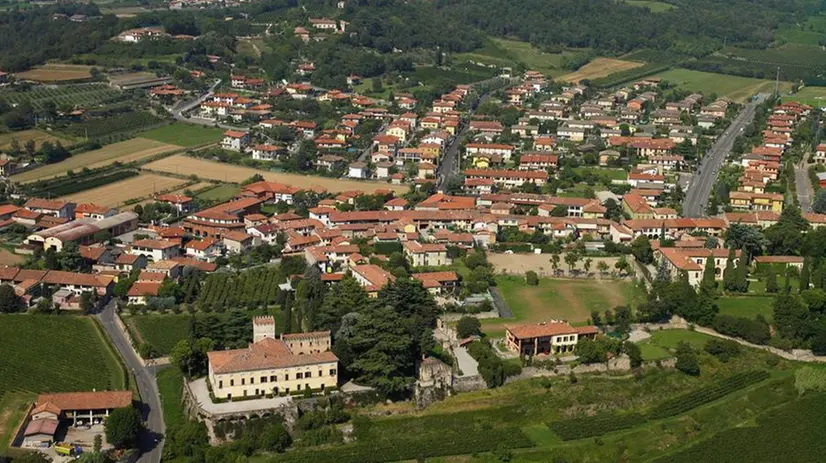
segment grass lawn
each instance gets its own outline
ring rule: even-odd
[[[213,188],[209,189],[197,194],[196,197],[200,199],[213,200],[220,202],[227,201],[240,191],[240,186],[229,184],[221,184]]]
[[[649,342],[662,348],[669,349],[675,349],[680,342],[686,342],[696,349],[702,349],[706,342],[714,337],[694,331],[688,330],[672,329],[674,330],[662,330],[653,332]]]
[[[668,350],[656,344],[649,342],[643,342],[639,344],[642,355],[644,361],[652,361],[665,359],[669,358],[673,356]]]
[[[774,82],[770,80],[757,79],[682,69],[672,69],[656,75],[675,84],[685,90],[701,92],[705,94],[715,93],[721,97],[727,97],[740,102],[744,101],[756,93],[774,91]],[[787,82],[780,82],[781,93],[787,91],[792,85]]]
[[[140,137],[165,143],[186,147],[201,145],[220,141],[223,137],[223,131],[219,129],[192,124],[176,123],[142,133]]]
[[[162,356],[168,355],[176,343],[181,340],[186,339],[189,335],[189,323],[190,315],[184,314],[149,314],[147,315],[136,315],[124,317],[124,320],[135,337],[137,342],[141,342],[148,343]]]
[[[491,40],[495,49],[504,50],[507,57],[514,61],[522,63],[529,69],[538,71],[553,76],[562,75],[570,70],[563,68],[564,62],[567,58],[578,57],[588,52],[588,49],[576,50],[566,50],[561,53],[548,53],[526,42],[496,38]],[[482,48],[482,52],[486,51],[491,54],[491,45]]]
[[[746,318],[756,318],[758,314],[763,316],[767,321],[771,321],[773,316],[773,297],[722,297],[715,301],[720,310],[720,314]]]
[[[791,95],[784,95],[782,99],[785,101],[795,101],[815,107],[821,108],[826,106],[826,87],[805,87],[796,93]]]
[[[600,177],[603,182],[610,184],[614,180],[627,180],[627,173],[625,170],[617,168],[580,167],[577,167],[573,169],[577,174],[582,175],[589,172],[593,175]]]
[[[523,276],[496,276],[496,282],[498,287],[514,314],[514,318],[482,320],[483,331],[492,336],[504,333],[504,324],[519,323],[536,323],[553,319],[562,319],[574,324],[587,323],[592,310],[597,310],[601,313],[618,305],[633,305],[636,291],[632,283],[623,281],[575,280],[547,278],[540,278],[539,286],[528,286]]]
[[[642,7],[647,8],[654,13],[658,13],[668,11],[676,7],[674,5],[667,3],[658,1],[638,0],[626,0],[625,3],[634,6]]]
[[[179,369],[175,365],[162,370],[157,373],[157,382],[159,391],[161,398],[161,403],[163,410],[164,421],[167,428],[173,428],[184,421],[184,417],[182,409],[183,391],[183,377]]]
[[[26,392],[8,392],[4,394],[0,394],[0,454],[9,448],[15,429],[21,422],[28,408],[29,404],[36,400],[37,394]]]

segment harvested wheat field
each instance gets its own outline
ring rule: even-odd
[[[71,146],[74,142],[70,139],[53,136],[47,132],[40,130],[31,129],[27,130],[0,134],[0,150],[8,151],[14,140],[18,140],[17,141],[21,150],[25,150],[25,143],[33,139],[38,150],[44,142],[49,141],[53,143],[60,142],[65,147]]]
[[[283,183],[301,188],[320,186],[332,192],[357,190],[371,192],[377,189],[390,189],[398,193],[408,192],[408,185],[393,185],[385,183],[337,179],[315,176],[308,176],[285,173],[277,173],[195,158],[184,155],[174,155],[145,165],[145,169],[188,175],[195,174],[202,178],[231,182],[241,182],[256,174],[261,174],[267,181]]]
[[[561,76],[555,80],[577,83],[582,80],[587,79],[594,79],[607,76],[611,74],[642,66],[645,64],[640,62],[626,61],[609,58],[596,58],[574,72]]]
[[[41,179],[65,175],[66,171],[71,170],[77,171],[85,167],[93,168],[105,166],[116,161],[125,163],[135,161],[163,153],[182,149],[178,146],[141,138],[134,138],[126,141],[105,146],[100,149],[75,155],[61,162],[34,169],[12,177],[15,182],[29,182]]]
[[[79,203],[92,203],[105,206],[116,207],[128,200],[138,198],[148,197],[154,194],[174,188],[185,183],[185,180],[154,174],[143,174],[103,186],[65,196],[61,198]]]
[[[87,79],[91,77],[90,69],[93,67],[84,65],[54,64],[48,64],[20,73],[15,74],[17,78],[23,80],[29,80],[41,82],[57,82],[66,81]]]

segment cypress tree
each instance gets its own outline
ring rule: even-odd
[[[712,294],[716,289],[715,272],[714,257],[712,253],[706,260],[701,287],[700,286],[701,291],[707,294]]]
[[[729,251],[729,255],[727,261],[726,267],[723,273],[724,287],[725,291],[736,291],[736,278],[735,257],[735,253],[732,247]]]
[[[800,274],[800,284],[799,291],[801,293],[809,288],[810,282],[810,261],[808,257],[805,257],[802,268]]]
[[[790,276],[791,275],[787,267],[785,272],[784,293],[788,295],[791,291]]]
[[[748,277],[748,253],[745,251],[741,251],[741,256],[738,263],[737,267],[736,276],[736,283],[737,291],[742,292],[747,292],[748,286],[747,275]]]
[[[776,275],[773,271],[769,271],[766,280],[766,292],[771,293],[776,293],[778,290],[778,285]]]

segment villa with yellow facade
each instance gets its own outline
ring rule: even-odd
[[[743,210],[770,211],[781,213],[783,209],[784,197],[782,194],[736,191],[729,194],[730,200],[732,208]]]
[[[317,392],[336,387],[338,380],[338,358],[330,351],[331,339],[329,331],[305,333],[287,334],[277,337],[275,333],[275,319],[269,315],[253,318],[253,342],[247,348],[208,352],[209,369],[208,378],[215,397],[228,400],[233,398],[285,394],[308,389]]]

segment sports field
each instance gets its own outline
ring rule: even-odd
[[[593,79],[607,76],[611,74],[643,66],[645,64],[641,62],[626,61],[610,58],[596,58],[574,72],[560,76],[557,80],[576,83],[586,79]]]
[[[143,174],[103,186],[65,196],[61,198],[79,203],[92,203],[105,206],[116,207],[131,199],[147,197],[159,192],[184,184],[186,180],[154,174]]]
[[[124,389],[125,374],[115,354],[91,318],[75,316],[0,315],[0,407],[0,449],[7,444],[9,435],[18,424],[23,415],[22,411],[39,392],[59,392]]]
[[[497,276],[496,281],[497,287],[514,314],[514,318],[482,320],[483,330],[490,335],[498,335],[503,332],[505,324],[520,323],[535,323],[552,320],[565,320],[574,324],[587,323],[592,311],[597,310],[602,314],[606,310],[622,305],[634,306],[636,290],[631,282],[621,281],[584,279],[580,280],[547,278],[540,278],[538,286],[528,286],[523,276]]]
[[[65,138],[54,136],[44,131],[33,129],[27,130],[0,134],[0,149],[5,151],[9,150],[14,140],[18,142],[20,149],[25,150],[24,146],[27,141],[31,140],[35,141],[36,147],[38,150],[46,140],[53,143],[60,142],[64,147],[68,147],[73,144],[72,140]]]
[[[820,108],[826,107],[826,87],[805,87],[798,92],[792,95],[783,95],[783,101],[795,101],[815,107]]]
[[[21,73],[17,73],[16,77],[21,80],[29,80],[41,82],[57,82],[75,80],[87,79],[91,77],[90,71],[92,66],[80,65],[58,64],[46,64]]]
[[[145,168],[156,171],[176,173],[186,175],[195,174],[202,178],[239,183],[257,174],[261,174],[267,181],[278,182],[302,188],[320,186],[332,192],[355,190],[371,192],[377,189],[389,189],[401,193],[407,192],[409,188],[407,185],[393,185],[385,183],[339,179],[293,174],[268,172],[240,166],[195,158],[180,154],[172,156],[147,164]]]
[[[179,146],[168,144],[142,138],[134,138],[126,141],[105,146],[100,149],[75,155],[61,162],[34,169],[12,177],[15,182],[26,182],[63,175],[69,170],[77,171],[85,167],[93,168],[108,165],[116,161],[125,163],[180,149]]]
[[[179,146],[188,147],[201,145],[220,141],[223,137],[223,130],[194,124],[175,123],[154,129],[140,134],[141,138],[147,139]]]
[[[699,92],[706,94],[716,93],[719,97],[726,97],[738,102],[743,102],[755,94],[763,92],[772,92],[774,88],[774,81],[728,75],[682,69],[671,69],[656,76],[675,84],[682,89]],[[785,92],[792,87],[789,82],[780,82],[780,91]]]

